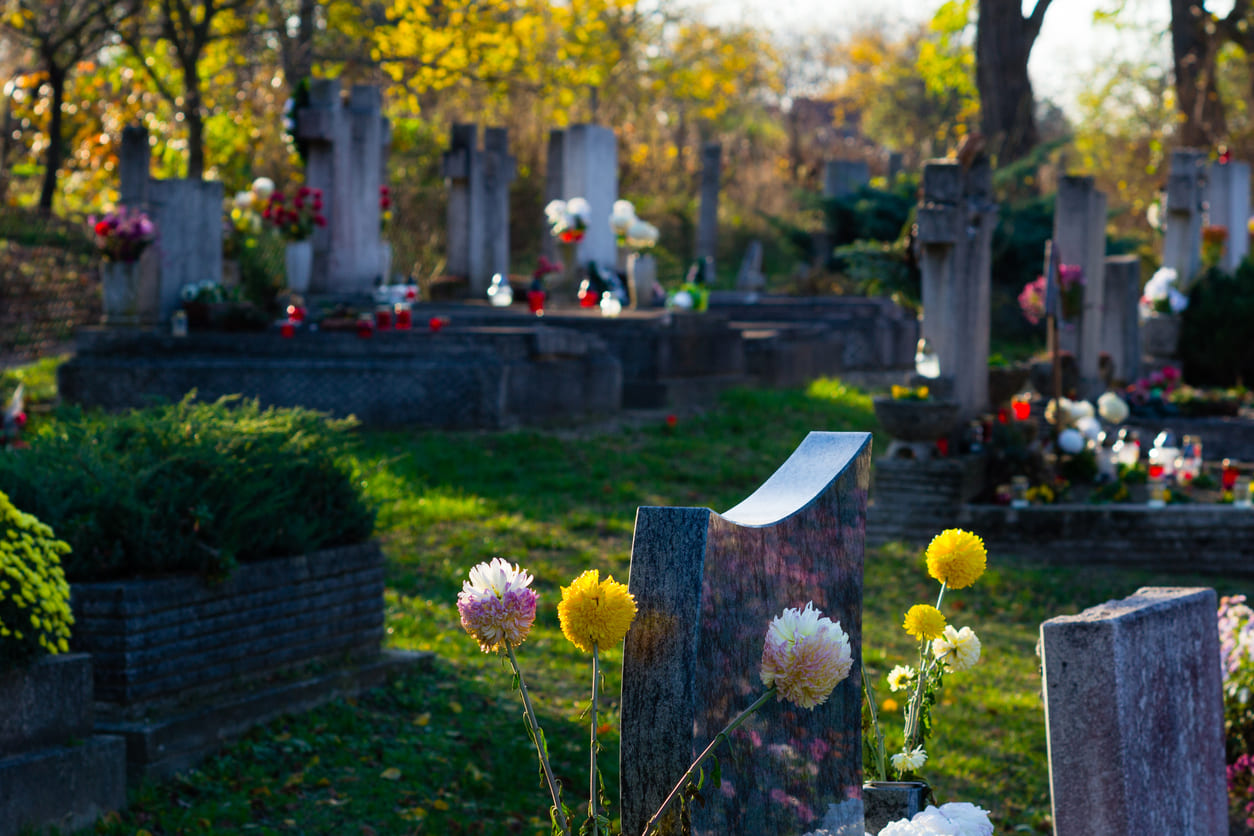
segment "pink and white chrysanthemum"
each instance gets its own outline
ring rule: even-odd
[[[852,655],[848,637],[839,624],[823,616],[810,601],[804,610],[789,608],[772,620],[765,639],[761,668],[761,678],[766,687],[774,686],[781,698],[810,709],[825,702],[837,684],[848,676],[852,665]]]
[[[537,595],[529,586],[533,579],[530,574],[500,558],[495,558],[491,561],[478,564],[470,570],[469,580],[465,582],[457,604],[462,626],[476,639],[484,653],[521,644],[527,637],[535,618]]]

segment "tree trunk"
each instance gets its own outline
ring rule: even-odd
[[[204,143],[204,120],[202,100],[199,88],[199,79],[191,75],[185,75],[185,106],[183,111],[188,131],[188,163],[187,178],[193,180],[203,180],[205,162]]]
[[[1179,136],[1182,147],[1207,148],[1223,138],[1227,131],[1224,107],[1218,93],[1216,74],[1216,54],[1220,40],[1206,31],[1211,18],[1204,7],[1204,0],[1171,0],[1171,28],[1175,85],[1179,110],[1184,119]]]
[[[54,60],[45,60],[49,73],[50,97],[50,113],[48,133],[48,146],[45,156],[45,168],[38,208],[43,213],[50,215],[57,187],[59,168],[62,161],[63,140],[62,135],[62,108],[67,70],[56,65]]]
[[[1028,73],[1028,60],[1046,10],[1051,0],[1038,0],[1030,17],[1024,19],[1020,0],[980,0],[978,7],[976,50],[977,86],[980,98],[982,130],[999,167],[1026,156],[1039,141],[1034,110],[1034,96]]]

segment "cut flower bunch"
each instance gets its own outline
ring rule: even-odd
[[[509,659],[524,706],[528,733],[536,747],[545,784],[551,796],[552,833],[558,836],[610,834],[611,822],[597,761],[598,706],[600,683],[599,651],[622,643],[635,618],[638,606],[626,585],[601,576],[597,570],[587,570],[561,591],[558,613],[562,633],[574,645],[592,656],[592,687],[590,729],[589,799],[585,821],[574,830],[576,812],[562,801],[562,788],[551,769],[546,739],[540,727],[514,649],[525,641],[535,620],[537,595],[530,587],[533,576],[497,557],[473,568],[457,599],[461,624],[485,652],[504,652]],[[673,821],[677,806],[679,816],[705,778],[704,763],[713,761],[712,781],[717,785],[718,766],[713,751],[753,714],[773,698],[810,710],[827,701],[836,685],[848,677],[854,659],[848,636],[839,623],[823,616],[810,602],[803,608],[787,608],[767,625],[759,674],[765,690],[721,730],[684,773],[646,825],[645,833],[656,833],[660,823]]]
[[[156,228],[154,224],[144,212],[120,206],[114,210],[106,213],[98,219],[94,215],[88,219],[93,231],[97,248],[107,260],[126,263],[131,263],[138,260],[148,245],[156,238]]]
[[[928,574],[942,585],[935,604],[917,603],[904,614],[903,629],[920,643],[917,666],[897,665],[886,676],[890,691],[905,693],[903,746],[888,758],[874,690],[864,669],[864,768],[869,780],[905,780],[915,777],[928,760],[926,743],[933,726],[932,711],[946,674],[970,669],[980,660],[981,642],[970,626],[958,628],[948,623],[941,609],[946,590],[970,587],[986,571],[987,553],[983,542],[978,536],[960,529],[948,529],[935,537],[926,550],[925,558]],[[894,700],[886,700],[884,705],[896,705]]]

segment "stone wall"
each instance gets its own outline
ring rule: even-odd
[[[164,335],[94,329],[80,333],[78,354],[58,370],[61,396],[72,402],[114,410],[140,406],[156,397],[175,402],[194,388],[202,400],[238,393],[274,406],[303,406],[341,416],[353,414],[366,425],[496,429],[514,425],[546,423],[617,412],[621,405],[621,366],[593,336],[530,324],[525,327],[478,328],[379,332],[368,340],[344,333],[304,332],[287,341],[274,334],[232,334],[205,332],[181,340]]]
[[[209,583],[198,577],[72,584],[71,605],[76,618],[73,647],[93,654],[96,700],[139,714],[156,705],[188,703],[321,660],[377,656],[383,637],[383,557],[376,544],[363,544],[239,566],[225,581]]]

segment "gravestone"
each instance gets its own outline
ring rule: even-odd
[[[390,124],[381,114],[381,93],[375,85],[353,85],[346,100],[342,95],[340,79],[312,79],[309,104],[297,112],[297,137],[307,143],[306,166],[306,186],[322,190],[326,227],[315,227],[313,238],[314,257],[310,292],[328,294],[357,294],[370,292],[385,269],[385,249],[381,237],[380,187],[385,183],[386,153],[391,141]]]
[[[695,757],[727,723],[765,691],[759,675],[763,643],[770,622],[786,608],[804,608],[809,601],[846,631],[853,651],[853,668],[825,703],[810,711],[773,700],[764,706],[716,752],[722,766],[723,788],[705,792],[706,804],[692,810],[695,834],[795,834],[822,827],[834,833],[862,835],[860,706],[861,694],[861,592],[870,454],[869,433],[812,433],[807,437],[785,464],[745,501],[721,515],[707,508],[640,507],[636,521],[629,586],[639,610],[625,643],[621,708],[621,802],[623,834],[638,834]]]
[[[960,403],[963,418],[975,417],[988,408],[988,364],[990,329],[991,285],[991,246],[998,206],[993,201],[991,169],[987,157],[980,156],[968,167],[956,161],[941,160],[926,162],[917,217],[918,240],[921,251],[922,307],[921,333],[938,356],[941,377],[952,381],[952,397]]]
[[[1078,320],[1073,323],[1078,332],[1078,362],[1080,373],[1080,396],[1085,399],[1097,397],[1104,390],[1099,369],[1099,358],[1103,336],[1103,320],[1106,232],[1106,196],[1095,187],[1094,178],[1085,176],[1064,176],[1059,179],[1054,216],[1053,235],[1055,263],[1079,266],[1083,273],[1083,305]]]
[[[140,319],[142,324],[164,326],[181,304],[180,292],[184,285],[209,280],[219,281],[222,275],[223,188],[222,182],[184,179],[160,180],[149,177],[150,145],[148,131],[142,125],[124,127],[120,160],[120,204],[146,212],[156,225],[157,237],[140,258]]]
[[[888,154],[886,170],[886,178],[889,188],[895,185],[898,177],[900,175],[903,163],[903,156],[901,152],[891,150]]]
[[[614,202],[618,199],[616,136],[610,128],[592,124],[576,124],[563,131],[550,131],[546,180],[546,198],[568,200],[581,196],[588,201],[591,212],[585,236],[576,249],[576,257],[580,264],[592,262],[611,269],[617,262],[617,243],[609,222]],[[560,180],[555,180],[556,172],[560,172]]]
[[[1141,289],[1139,257],[1133,256],[1111,256],[1106,258],[1100,332],[1101,336],[1100,351],[1109,356],[1112,366],[1111,374],[1114,380],[1129,384],[1140,377],[1140,341],[1138,308]]]
[[[718,204],[720,187],[722,146],[716,142],[710,142],[703,145],[699,201],[699,211],[696,246],[696,258],[711,265],[708,279],[713,279],[713,267],[717,252],[718,224]]]
[[[1228,833],[1222,689],[1215,595],[1212,589],[1142,588],[1134,596],[1047,621],[1041,627],[1041,655],[1055,836],[1124,836],[1136,833],[1181,836],[1221,836]]]
[[[1200,250],[1205,196],[1207,191],[1206,160],[1204,152],[1194,149],[1178,149],[1171,153],[1165,205],[1166,210],[1163,252],[1163,266],[1176,270],[1178,287],[1183,290],[1187,289],[1200,268]]]
[[[1250,216],[1250,164],[1243,162],[1232,161],[1225,163],[1216,162],[1209,167],[1206,199],[1208,210],[1208,224],[1224,227],[1228,233],[1223,255],[1219,264],[1225,271],[1232,272],[1241,262],[1249,250],[1248,224]]]
[[[755,239],[751,241],[747,248],[738,273],[736,284],[736,289],[742,291],[753,292],[762,291],[765,287],[766,281],[762,271],[763,248],[761,242]]]
[[[509,275],[509,187],[515,175],[515,160],[508,152],[508,134],[505,128],[485,128],[483,150],[477,147],[477,126],[472,124],[453,125],[450,148],[443,158],[444,175],[449,186],[447,249],[447,273],[467,278],[471,296],[477,298],[485,296],[494,274]]]
[[[824,196],[828,198],[844,197],[855,192],[860,188],[867,185],[870,180],[870,173],[868,163],[862,160],[834,160],[825,162],[824,175]]]

